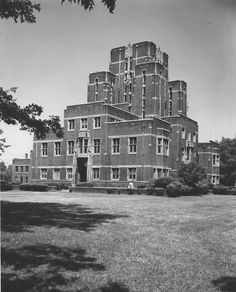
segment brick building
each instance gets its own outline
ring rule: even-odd
[[[198,152],[199,164],[201,164],[205,169],[207,173],[207,177],[206,182],[209,183],[215,184],[219,184],[220,173],[219,168],[220,170],[220,153],[219,144],[213,141],[209,141],[209,142],[202,143],[198,143]]]
[[[101,184],[111,182],[119,184],[126,183],[130,178],[138,182],[147,181],[154,177],[166,176],[177,171],[180,162],[187,162],[197,159],[198,127],[197,122],[187,117],[187,83],[181,80],[169,81],[168,72],[168,55],[152,42],[146,41],[112,49],[110,55],[109,71],[94,72],[89,75],[89,79],[86,104],[67,106],[64,112],[64,139],[58,139],[51,131],[44,140],[34,140],[32,159],[32,181],[55,182],[59,181],[76,183],[95,180]]]
[[[30,158],[26,152],[25,157],[26,158],[17,158],[13,159],[12,164],[12,183],[18,184],[16,183],[29,183],[31,180],[31,158],[32,152],[30,156]]]

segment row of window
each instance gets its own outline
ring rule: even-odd
[[[27,172],[28,174],[29,170],[29,166],[27,165],[25,166],[15,166],[15,171],[16,173],[21,172]]]
[[[127,180],[136,180],[137,178],[137,168],[127,168]],[[169,175],[169,171],[168,169],[154,168],[154,177],[158,177],[167,176]],[[120,169],[118,168],[112,168],[111,171],[111,180],[119,180],[120,178]],[[100,168],[92,168],[93,175],[93,179],[98,180],[100,179]],[[53,168],[53,180],[60,180],[60,170],[59,168],[55,168],[54,170]],[[42,168],[41,170],[40,168],[40,178],[43,179],[47,179],[47,170],[46,168]],[[66,179],[71,180],[72,180],[72,168],[67,168],[66,171]]]
[[[101,117],[94,117],[93,120],[93,128],[96,129],[101,128]],[[88,127],[88,118],[81,118],[80,121],[80,129],[87,129]],[[68,126],[68,130],[71,131],[75,130],[75,119],[71,119],[67,121],[68,125],[67,123]]]
[[[186,132],[185,128],[182,128],[182,135],[181,133],[182,139],[188,139],[186,140],[191,141],[195,143],[197,138],[197,135],[194,131],[191,135],[191,133],[188,129],[187,136],[186,138]]]
[[[168,138],[161,137],[157,137],[157,154],[162,155],[168,156],[169,154],[169,142]],[[88,139],[86,138],[79,138],[78,143],[78,153],[80,154],[84,154],[88,153]],[[128,153],[132,153],[133,154],[137,153],[137,137],[129,137],[128,140]],[[112,141],[112,154],[120,154],[120,138],[113,138]],[[99,139],[93,139],[93,146],[92,144],[94,154],[100,154],[101,152],[101,140]],[[74,141],[67,141],[67,155],[73,155],[74,151],[75,143]],[[48,143],[44,142],[43,142],[41,146],[41,156],[43,157],[47,157],[48,155]],[[54,142],[54,156],[60,156],[61,154],[61,142]]]
[[[29,180],[28,176],[23,177],[22,175],[20,178],[17,176],[15,176],[15,180],[16,182],[20,180],[21,183],[25,183],[23,182],[28,183],[29,181]]]

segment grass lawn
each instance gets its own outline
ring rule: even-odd
[[[236,291],[236,197],[232,196],[210,195],[202,197],[191,197],[169,198],[133,195],[80,194],[62,192],[42,193],[17,192],[10,192],[2,193],[1,200],[2,231],[1,236],[2,252],[1,256],[2,272],[2,292],[45,291],[76,291],[127,292],[138,291],[142,292],[175,291],[183,292],[196,291]]]

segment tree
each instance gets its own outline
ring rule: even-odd
[[[31,0],[1,0],[0,3],[0,17],[3,19],[12,19],[16,22],[20,21],[21,23],[26,22],[30,23],[34,23],[36,22],[36,18],[35,14],[36,12],[40,12],[42,6],[38,3],[36,3]],[[86,10],[91,10],[93,9],[95,5],[94,0],[60,0],[62,4],[67,1],[71,4],[76,3],[81,6]],[[113,12],[115,8],[115,4],[116,0],[101,0],[102,3],[106,6],[110,13],[114,13]]]
[[[6,139],[1,137],[0,140],[0,157],[4,151],[5,153],[5,149],[11,146],[6,144]],[[4,134],[3,133],[3,131],[1,128],[0,130],[0,135]]]
[[[2,162],[1,160],[0,165],[1,181],[11,182],[12,180],[12,165],[9,165],[8,168],[3,160]]]
[[[206,178],[206,172],[204,168],[197,163],[195,162],[190,162],[186,164],[182,163],[180,166],[178,173],[180,178],[182,178],[184,183],[189,186],[192,186],[205,178]]]
[[[235,184],[236,180],[236,138],[232,139],[223,137],[220,143],[219,142],[220,148],[220,182],[225,185],[233,186]]]
[[[40,116],[43,111],[42,107],[35,104],[30,104],[25,107],[21,107],[16,103],[16,99],[13,98],[12,93],[16,93],[16,88],[12,88],[6,91],[0,88],[0,120],[10,125],[14,125],[19,124],[20,126],[20,130],[28,131],[35,134],[37,139],[41,139],[45,138],[50,128],[55,133],[57,137],[63,137],[63,132],[60,123],[60,118],[57,116],[50,116],[50,119],[39,119]],[[2,142],[5,142],[4,137]],[[7,146],[3,146],[3,148]]]

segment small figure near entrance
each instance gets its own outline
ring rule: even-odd
[[[134,188],[134,184],[132,180],[130,180],[128,184],[128,189],[133,189]]]

